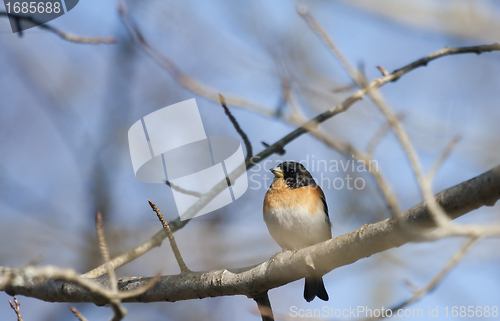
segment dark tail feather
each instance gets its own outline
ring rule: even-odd
[[[324,301],[328,301],[329,299],[329,297],[323,282],[322,278],[319,278],[318,281],[318,286],[317,297]]]
[[[306,277],[305,279],[304,296],[305,300],[308,302],[312,301],[316,296],[322,300],[324,301],[328,301],[329,299],[326,289],[325,289],[323,281],[321,277]]]

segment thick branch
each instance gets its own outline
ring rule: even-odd
[[[434,228],[434,223],[424,203],[420,203],[402,214],[400,218],[404,224],[398,224],[398,220],[393,218],[372,224],[367,224],[355,231],[337,237],[330,240],[295,252],[287,251],[276,255],[273,259],[252,267],[229,270],[216,270],[201,272],[191,272],[180,275],[164,276],[148,291],[136,297],[124,299],[124,302],[142,302],[173,301],[232,295],[245,295],[249,297],[255,297],[264,291],[281,286],[304,277],[308,274],[309,267],[312,263],[320,273],[327,273],[332,270],[355,262],[369,256],[416,240],[418,233],[410,233],[404,228]],[[500,165],[464,183],[447,189],[436,195],[437,202],[448,214],[452,220],[482,206],[493,206],[500,197]],[[51,280],[35,281],[31,279],[18,277],[17,270],[0,267],[0,289],[11,295],[23,295],[53,302],[92,302],[98,304],[106,304],[102,297],[94,295],[83,287],[70,282]],[[151,277],[127,277],[119,280],[119,290],[124,291],[133,290],[149,281]],[[108,279],[99,279],[94,281],[108,286]]]

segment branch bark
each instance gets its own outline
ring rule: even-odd
[[[282,252],[267,261],[252,267],[184,273],[180,275],[162,276],[152,288],[137,297],[125,298],[123,302],[143,302],[174,301],[233,295],[245,295],[253,299],[264,291],[284,285],[306,276],[312,264],[320,273],[325,274],[339,267],[347,265],[374,254],[417,240],[419,233],[409,233],[408,228],[414,230],[436,228],[424,201],[403,213],[399,220],[392,218],[377,223],[364,225],[359,229],[313,246],[295,251]],[[59,280],[34,280],[20,270],[0,266],[0,289],[11,295],[23,295],[51,302],[91,302],[99,305],[106,304],[105,300],[100,296],[75,283]],[[448,214],[451,220],[459,217],[482,206],[493,206],[500,197],[500,165],[474,178],[445,190],[436,195],[436,201]],[[119,280],[119,291],[130,291],[142,286],[150,281],[151,277],[126,277]],[[93,281],[109,287],[109,279],[98,279]]]

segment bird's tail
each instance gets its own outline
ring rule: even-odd
[[[304,297],[307,302],[309,302],[313,300],[316,296],[322,300],[324,301],[328,301],[329,297],[324,285],[322,278],[323,277],[315,277],[311,276],[305,278]]]

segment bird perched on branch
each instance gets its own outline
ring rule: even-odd
[[[303,165],[299,163],[287,161],[270,170],[276,176],[265,196],[263,210],[264,219],[270,233],[273,238],[283,250],[293,250],[313,245],[327,240],[332,237],[331,228],[325,196],[323,192]],[[316,296],[325,301],[329,300],[321,275],[316,275],[313,271],[310,276],[305,278],[304,297],[307,302],[312,301]]]

